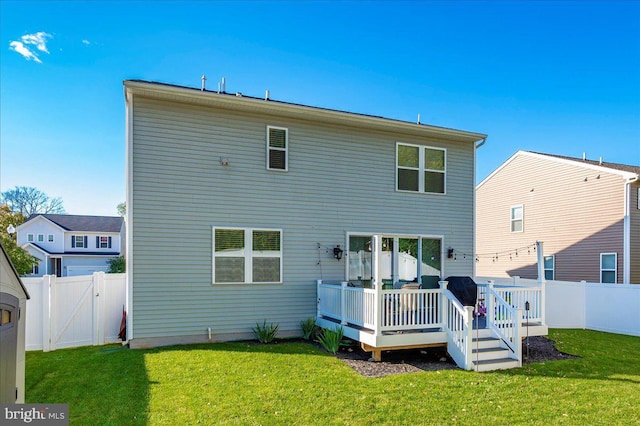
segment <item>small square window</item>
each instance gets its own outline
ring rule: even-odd
[[[44,234],[38,234],[38,242],[44,242]]]
[[[54,242],[54,234],[48,234],[48,242]]]
[[[28,242],[34,242],[34,234],[28,234],[27,237]]]

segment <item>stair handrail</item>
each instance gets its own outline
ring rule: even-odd
[[[453,294],[446,288],[447,282],[440,282],[443,289],[444,306],[445,310],[443,320],[445,330],[447,334],[447,350],[459,367],[468,370],[473,370],[472,355],[472,334],[473,306],[463,306]]]
[[[522,320],[523,310],[513,305],[494,290],[492,281],[490,282],[487,291],[487,295],[490,300],[488,306],[492,308],[487,310],[487,324],[490,329],[494,331],[503,342],[507,345],[507,349],[512,353],[514,358],[518,360],[518,365],[522,366]]]

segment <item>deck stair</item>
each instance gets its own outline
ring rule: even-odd
[[[504,342],[500,339],[489,329],[474,329],[472,332],[472,356],[473,370],[478,372],[516,368],[519,364],[518,360],[512,357],[513,355],[509,350]]]

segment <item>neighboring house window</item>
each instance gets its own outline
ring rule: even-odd
[[[282,279],[282,230],[235,228],[213,228],[213,283],[280,283]]]
[[[112,246],[112,237],[108,236],[96,236],[96,248],[111,248]]]
[[[54,234],[48,234],[48,242],[52,243],[53,241],[54,243]]]
[[[28,234],[27,237],[28,242],[34,242],[34,234]]]
[[[519,232],[523,232],[523,224],[524,220],[523,211],[523,206],[521,205],[511,207],[511,214],[510,218],[511,224],[511,233]]]
[[[87,248],[88,246],[88,237],[86,236],[75,235],[71,237],[72,247],[73,248]]]
[[[44,242],[44,234],[38,234],[38,242]]]
[[[600,253],[600,283],[617,283],[617,253]]]
[[[33,266],[32,270],[32,274],[34,275],[38,275],[39,273],[39,263],[37,263]]]
[[[288,171],[288,129],[276,127],[267,126],[267,169],[272,170],[277,170]]]
[[[408,191],[428,193],[445,194],[446,182],[446,149],[398,143],[397,144],[396,167],[397,167],[396,184],[397,190],[402,191]]]
[[[549,256],[545,256],[544,259],[544,271],[545,279],[548,280],[554,280],[555,278],[555,257],[556,256],[553,255]]]

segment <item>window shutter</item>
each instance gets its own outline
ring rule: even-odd
[[[96,248],[99,249],[100,247],[100,237],[98,236],[96,236]]]
[[[110,235],[108,238],[108,248],[111,249],[112,247],[112,238]]]
[[[72,248],[75,248],[76,244],[75,238],[77,237],[73,236],[72,235],[71,240]]]
[[[84,236],[84,247],[87,248],[88,248],[88,237],[86,236]]]

